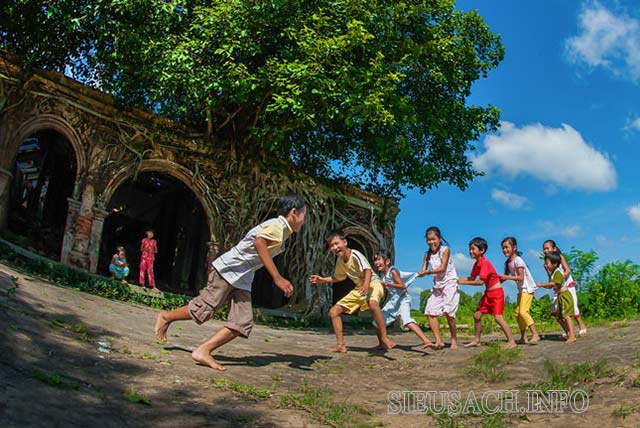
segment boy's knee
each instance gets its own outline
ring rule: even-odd
[[[369,308],[372,310],[380,310],[380,306],[378,301],[374,300],[369,300],[368,303]]]
[[[338,305],[336,305],[332,307],[329,312],[329,316],[332,318],[339,317],[343,311],[342,309],[343,308]]]

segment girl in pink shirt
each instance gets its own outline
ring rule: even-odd
[[[141,254],[139,277],[139,283],[141,287],[145,287],[145,271],[148,278],[148,282],[153,291],[160,291],[155,287],[155,283],[153,267],[155,256],[157,252],[157,243],[154,237],[154,232],[151,228],[145,231],[147,237],[142,239],[140,248]]]

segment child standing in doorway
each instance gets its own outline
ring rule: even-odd
[[[158,251],[157,246],[157,242],[154,238],[154,229],[149,228],[145,230],[146,237],[142,239],[140,248],[141,254],[139,277],[139,283],[141,287],[145,287],[145,271],[148,278],[148,282],[153,291],[159,291],[155,286],[154,272],[153,267],[155,255]]]
[[[502,250],[506,258],[505,265],[505,273],[498,276],[503,281],[512,280],[516,282],[518,289],[518,293],[516,309],[516,318],[520,329],[521,337],[517,342],[523,344],[535,343],[539,341],[540,337],[535,326],[535,322],[531,316],[531,307],[534,297],[534,293],[537,287],[535,282],[527,266],[521,257],[521,253],[517,250],[517,240],[513,237],[508,237],[502,240]],[[532,336],[531,340],[528,339],[526,333],[527,328],[531,330]]]
[[[449,247],[442,244],[447,242],[442,238],[440,229],[436,226],[427,228],[426,239],[429,250],[425,253],[423,265],[418,276],[433,275],[434,284],[425,308],[425,313],[428,317],[430,326],[436,338],[435,349],[444,349],[444,343],[440,335],[438,316],[446,316],[451,335],[451,350],[457,349],[456,318],[460,297],[457,273],[452,261]]]
[[[518,347],[513,338],[509,327],[503,317],[504,302],[505,298],[504,293],[500,279],[494,267],[491,263],[485,256],[488,246],[486,240],[477,236],[469,242],[469,254],[476,261],[468,278],[459,278],[458,283],[464,285],[471,285],[478,286],[485,285],[485,291],[474,314],[474,322],[475,336],[473,341],[465,345],[465,347],[475,347],[480,346],[482,329],[481,322],[481,318],[483,314],[492,314],[496,322],[502,329],[507,339],[507,344],[506,349],[512,349]],[[479,280],[474,279],[479,276]]]

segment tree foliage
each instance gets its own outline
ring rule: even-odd
[[[596,263],[599,258],[597,254],[594,250],[584,251],[572,247],[570,251],[564,254],[566,260],[572,271],[572,275],[579,287],[590,280]]]
[[[277,157],[293,163],[298,169],[395,197],[414,187],[424,191],[446,181],[463,190],[476,174],[466,154],[481,134],[496,129],[500,112],[493,106],[475,106],[467,103],[473,83],[498,65],[503,57],[503,46],[477,13],[456,10],[454,0],[318,0],[305,2],[289,0],[236,0],[214,1],[192,0],[61,0],[57,1],[9,0],[0,5],[0,46],[22,57],[24,65],[66,71],[79,80],[112,94],[127,106],[144,108],[205,131],[208,143],[230,148],[232,156]]]

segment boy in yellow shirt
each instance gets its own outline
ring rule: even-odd
[[[330,350],[333,352],[347,353],[347,349],[344,342],[341,314],[351,314],[358,310],[370,310],[376,323],[380,340],[386,349],[394,348],[395,344],[388,339],[386,328],[380,306],[380,302],[384,295],[384,290],[378,275],[374,274],[366,257],[359,252],[349,248],[345,234],[339,230],[335,230],[328,233],[325,238],[331,252],[337,256],[337,261],[334,275],[330,277],[324,277],[317,275],[312,275],[309,281],[313,284],[341,282],[348,277],[354,282],[355,288],[333,306],[329,312],[338,345]]]

